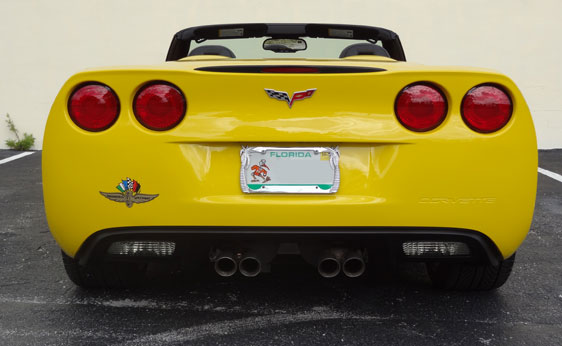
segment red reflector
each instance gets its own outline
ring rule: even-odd
[[[186,101],[183,95],[179,89],[171,84],[157,83],[153,83],[145,86],[138,91],[133,102],[133,108],[135,116],[142,125],[150,129],[160,131],[167,130],[173,128],[183,119],[186,109]]]
[[[83,129],[96,132],[105,130],[116,122],[119,112],[119,101],[112,89],[105,85],[96,83],[89,83],[78,87],[72,94],[68,102],[68,108],[69,114],[74,123]]]
[[[491,85],[483,85],[475,87],[468,91],[463,99],[461,109],[463,119],[468,126],[475,131],[483,133],[488,133],[497,131],[506,125],[512,114],[512,103],[510,97],[501,88]]]
[[[427,84],[413,84],[406,87],[399,93],[395,103],[395,110],[398,120],[407,128],[413,131],[420,132],[432,130],[441,124],[445,118],[447,111],[447,103],[445,97],[439,89]]]
[[[318,68],[306,67],[265,67],[267,68],[262,68],[261,72],[264,73],[313,73],[317,73],[319,72]]]

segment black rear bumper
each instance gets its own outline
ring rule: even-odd
[[[344,244],[352,247],[365,248],[369,251],[384,251],[391,259],[409,261],[452,261],[475,262],[497,265],[503,258],[495,244],[485,235],[474,230],[450,228],[374,227],[211,227],[207,226],[203,227],[156,227],[130,227],[105,229],[92,234],[80,248],[75,257],[82,264],[96,261],[118,259],[107,254],[107,249],[113,242],[120,241],[148,240],[159,241],[173,241],[177,244],[174,258],[188,257],[194,254],[206,254],[212,247],[229,246],[248,246],[248,244],[272,243],[277,244]],[[456,241],[466,243],[472,253],[468,256],[454,256],[437,258],[404,256],[402,244],[407,241]],[[151,258],[140,258],[134,257],[126,260],[148,260]]]

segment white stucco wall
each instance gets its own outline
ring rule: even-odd
[[[163,61],[173,34],[184,27],[207,24],[246,22],[325,22],[361,24],[387,27],[400,35],[408,60],[426,64],[479,66],[496,69],[510,76],[518,85],[525,96],[533,114],[540,148],[562,148],[562,47],[559,37],[562,33],[562,0],[459,0],[455,1],[437,0],[378,1],[312,0],[303,1],[185,0],[96,0],[88,1],[54,0],[49,1],[27,0],[0,0],[0,148],[5,148],[4,140],[11,137],[4,123],[5,114],[9,113],[20,130],[32,133],[37,139],[36,148],[40,148],[46,119],[52,102],[62,84],[70,75],[84,68],[110,65],[154,63]]]

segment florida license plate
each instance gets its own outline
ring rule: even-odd
[[[328,194],[337,192],[340,180],[339,165],[339,152],[337,147],[243,147],[240,154],[241,158],[240,183],[243,193],[301,193]]]

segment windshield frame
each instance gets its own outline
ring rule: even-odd
[[[274,24],[252,23],[250,24],[233,24],[200,26],[184,29],[174,35],[165,61],[175,61],[183,58],[188,55],[192,41],[201,42],[209,40],[251,38],[317,38],[380,41],[382,45],[389,53],[391,58],[400,61],[407,61],[398,35],[390,30],[377,27],[340,24],[286,24],[282,23]],[[232,36],[219,36],[226,31]]]

